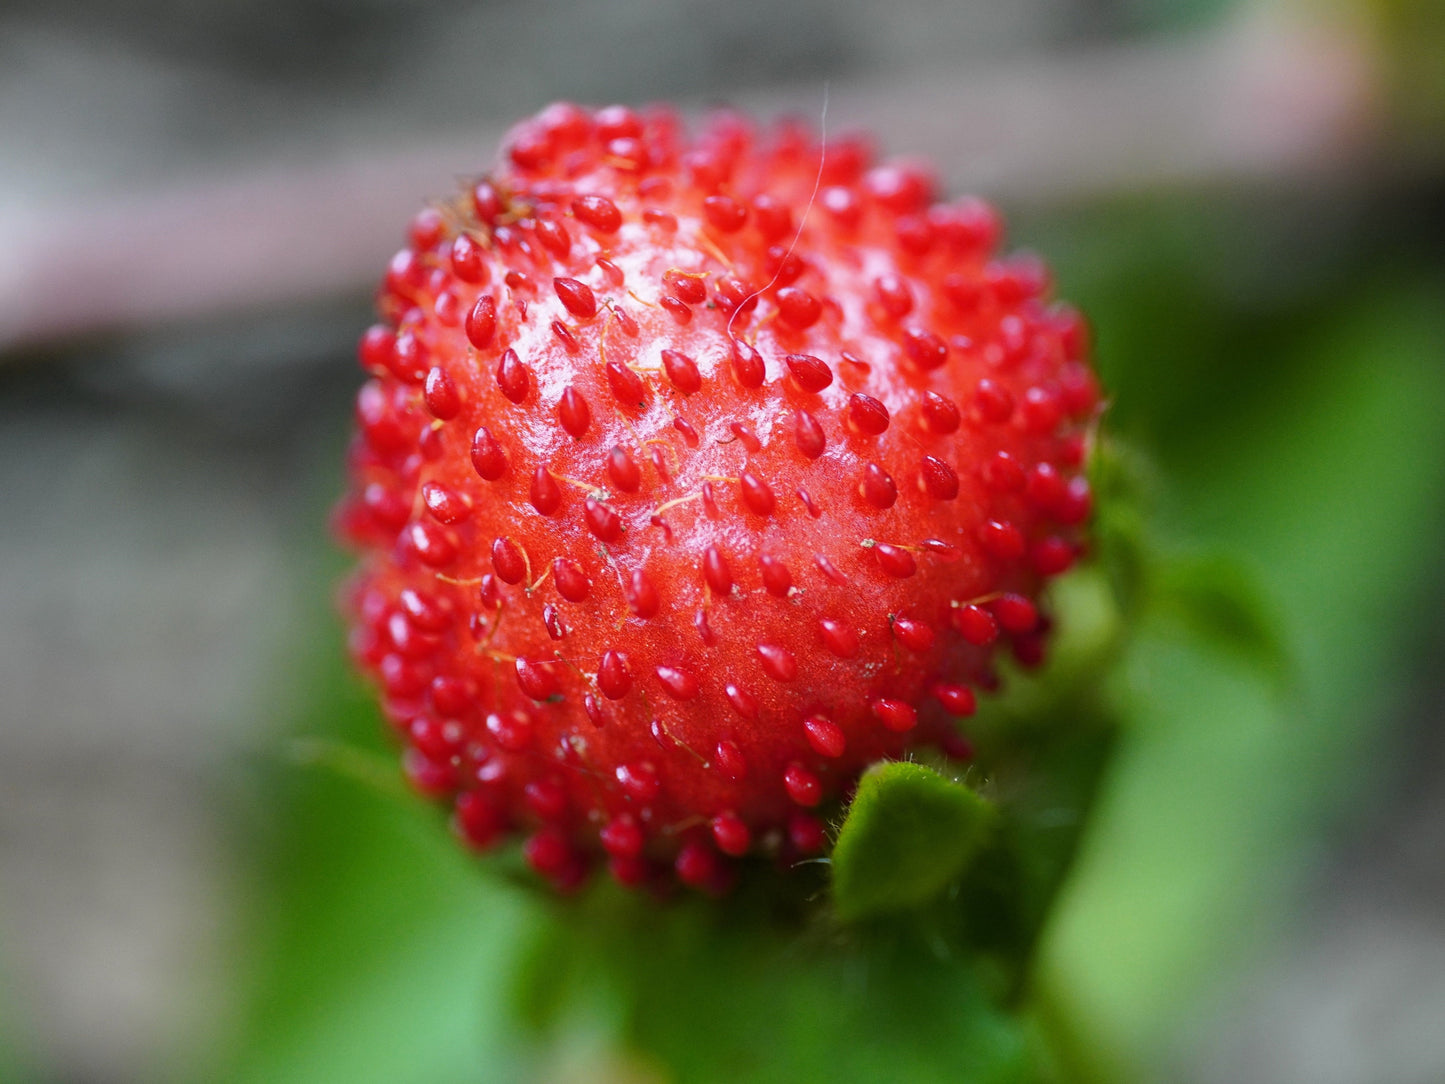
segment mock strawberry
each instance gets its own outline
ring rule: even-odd
[[[819,815],[871,762],[927,743],[964,751],[955,723],[995,681],[989,660],[1002,642],[1030,662],[1042,652],[1039,586],[1074,561],[1090,500],[1080,463],[1099,399],[1078,314],[1046,303],[1047,275],[1037,260],[997,258],[998,218],[980,201],[935,202],[933,178],[917,165],[872,164],[866,142],[850,138],[822,147],[808,130],[786,123],[762,135],[735,114],[718,115],[692,140],[670,112],[554,105],[514,129],[494,172],[417,216],[379,291],[380,323],[363,335],[351,488],[337,519],[363,559],[349,596],[355,657],[378,684],[414,786],[453,804],[457,831],[477,848],[520,833],[529,863],[560,886],[575,884],[598,859],[629,885],[670,867],[683,883],[716,890],[742,855],[809,853],[826,843]]]

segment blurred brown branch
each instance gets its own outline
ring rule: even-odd
[[[927,149],[952,190],[973,190],[1014,203],[1073,199],[1156,186],[1318,177],[1359,167],[1368,160],[1380,125],[1375,79],[1363,40],[1256,21],[1178,42],[1113,47],[1071,56],[1043,57],[967,71],[933,71],[902,83],[835,85],[831,97],[830,128],[866,127],[882,134],[889,150]],[[95,194],[83,203],[0,207],[0,350],[86,333],[361,292],[374,282],[414,209],[456,175],[485,168],[475,149],[494,147],[503,127],[500,121],[414,145],[362,147],[324,161],[258,163],[253,171],[159,190]],[[822,88],[809,86],[741,96],[739,104],[763,113],[817,114]]]

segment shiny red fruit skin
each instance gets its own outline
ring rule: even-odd
[[[492,174],[420,214],[378,293],[380,324],[364,336],[350,491],[337,513],[341,533],[362,555],[347,596],[355,659],[375,680],[417,787],[455,803],[458,834],[478,848],[519,833],[534,868],[565,888],[603,858],[626,885],[663,874],[708,891],[722,890],[741,854],[794,855],[821,845],[810,810],[840,796],[868,763],[927,743],[957,750],[954,711],[972,708],[974,688],[993,688],[992,653],[1016,640],[1037,651],[1039,587],[1073,561],[1090,504],[1079,455],[1100,403],[1080,316],[1048,301],[1040,263],[996,257],[998,218],[978,200],[934,203],[932,178],[915,166],[872,165],[865,145],[844,139],[826,148],[794,124],[763,132],[733,113],[716,116],[692,139],[670,111],[586,110],[563,103],[515,127]]]

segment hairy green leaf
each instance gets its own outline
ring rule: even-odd
[[[977,855],[992,828],[994,808],[972,790],[916,763],[892,762],[873,767],[863,777],[834,849],[832,868],[835,905],[839,916],[849,921],[925,904],[961,875]]]

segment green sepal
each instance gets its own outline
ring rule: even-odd
[[[910,762],[889,762],[873,766],[864,774],[834,847],[832,859],[833,900],[838,916],[848,922],[922,905],[935,898],[966,871],[993,830],[995,808],[974,791],[922,765]]]

